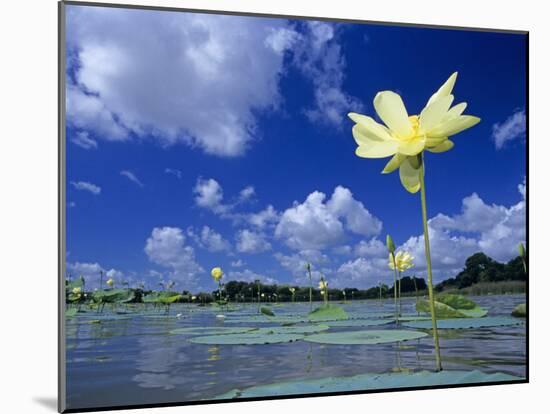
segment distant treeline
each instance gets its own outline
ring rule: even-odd
[[[525,293],[525,284],[527,277],[524,271],[522,261],[519,256],[507,263],[500,263],[492,259],[483,253],[476,253],[466,260],[464,269],[455,277],[446,280],[436,285],[435,290],[439,292],[445,290],[472,294]],[[172,292],[181,296],[175,302],[209,303],[214,301],[251,302],[257,302],[259,297],[262,302],[276,302],[309,301],[310,290],[308,286],[264,284],[257,280],[252,282],[238,281],[230,281],[223,285],[222,291],[202,292],[194,294],[185,290],[181,292]],[[329,300],[333,301],[375,299],[381,298],[385,299],[393,297],[394,285],[381,284],[367,289],[348,288],[340,289],[328,288]],[[422,278],[414,276],[403,276],[401,280],[401,292],[403,296],[410,296],[418,293],[424,295],[427,288],[426,281]],[[132,298],[128,302],[142,302],[147,297],[156,293],[151,290],[129,288],[124,290],[133,292]],[[317,301],[323,301],[322,293],[314,284],[312,290],[312,300]],[[86,294],[77,301],[85,301]],[[68,285],[73,286],[75,282],[67,281]],[[84,287],[84,279],[79,286]]]

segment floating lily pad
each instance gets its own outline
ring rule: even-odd
[[[213,335],[234,334],[238,334],[248,332],[254,330],[258,328],[246,327],[188,327],[186,328],[182,328],[176,329],[169,331],[170,334],[177,335]]]
[[[294,334],[289,334],[263,333],[251,332],[249,333],[222,335],[201,336],[199,337],[189,339],[190,342],[198,344],[217,345],[250,345],[273,344],[278,343],[293,342],[304,338],[304,335]]]
[[[410,316],[404,315],[400,317],[397,319],[401,322],[420,321],[431,320],[431,317],[427,316]]]
[[[384,319],[352,319],[348,320],[332,321],[325,323],[331,327],[361,327],[378,326],[392,323],[396,322],[394,320]]]
[[[340,345],[367,345],[387,343],[418,339],[427,336],[427,334],[423,332],[410,331],[406,330],[360,330],[360,331],[324,333],[307,336],[304,340],[317,343]]]
[[[225,323],[273,323],[290,324],[294,324],[308,321],[306,317],[288,316],[279,316],[269,317],[262,315],[256,315],[258,316],[238,317],[233,317],[225,319]]]
[[[326,324],[313,324],[311,325],[289,326],[272,327],[258,328],[255,332],[264,334],[307,334],[320,332],[328,330],[330,327]]]
[[[76,308],[70,308],[72,309],[67,309],[65,312],[65,316],[66,318],[70,318],[76,315],[78,311]]]
[[[260,312],[265,315],[272,317],[276,315],[275,314],[270,308],[265,307],[261,307]]]
[[[333,305],[328,305],[326,306],[322,306],[314,310],[308,314],[308,319],[312,321],[328,321],[345,320],[349,318],[348,314],[341,308]]]
[[[509,317],[486,317],[482,318],[460,318],[441,320],[436,321],[438,329],[466,329],[479,328],[514,325],[523,324],[522,320]],[[413,321],[404,323],[405,326],[418,329],[431,329],[431,321]]]
[[[526,318],[527,316],[527,308],[525,303],[524,303],[516,306],[513,310],[511,314],[512,316],[522,318]]]
[[[424,371],[413,373],[402,372],[396,373],[372,374],[364,374],[348,377],[332,377],[317,379],[303,379],[256,386],[242,390],[236,389],[215,397],[217,399],[227,399],[250,398],[300,394],[307,394],[374,390],[379,389],[387,389],[462,384],[473,384],[518,381],[524,378],[502,373],[485,373],[477,370],[473,371],[453,371],[446,370],[439,372]]]

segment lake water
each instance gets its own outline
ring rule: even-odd
[[[169,334],[174,329],[196,326],[270,326],[247,323],[231,323],[232,319],[257,314],[257,304],[235,305],[238,309],[230,313],[219,309],[182,304],[172,305],[168,317],[161,311],[138,304],[104,311],[101,315],[92,310],[67,319],[67,408],[74,408],[179,402],[210,399],[236,388],[240,389],[287,380],[298,380],[406,370],[415,371],[434,370],[433,342],[431,336],[405,342],[374,345],[329,345],[298,341],[290,343],[258,345],[206,345],[189,343],[189,336]],[[445,370],[478,370],[489,373],[498,372],[522,377],[526,375],[526,334],[525,325],[442,331],[441,343],[443,366]],[[481,306],[489,309],[489,316],[508,316],[517,304],[525,302],[524,295],[472,297]],[[386,300],[381,304],[377,301],[359,301],[338,304],[354,317],[393,313],[393,300]],[[309,310],[309,303],[272,305],[272,310],[278,315],[306,315]],[[404,298],[403,313],[414,314],[415,298]],[[391,329],[390,324],[368,328],[331,328],[330,332],[371,329]],[[221,313],[226,315],[225,321],[215,317]]]

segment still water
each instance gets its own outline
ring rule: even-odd
[[[138,304],[118,307],[100,314],[89,310],[67,320],[67,398],[68,408],[164,403],[210,399],[233,389],[239,389],[286,380],[316,379],[332,376],[350,376],[355,374],[430,370],[434,368],[433,344],[431,336],[406,342],[375,345],[326,345],[301,341],[279,344],[249,345],[211,345],[193,344],[187,340],[192,336],[169,334],[174,329],[197,326],[255,327],[270,324],[231,323],[232,319],[251,316],[257,313],[257,304],[234,305],[231,313],[216,308],[182,304],[172,305],[168,316],[152,307]],[[526,325],[441,331],[441,345],[444,370],[478,370],[489,373],[500,372],[522,377],[526,375]],[[393,313],[393,300],[377,301],[359,301],[337,304],[355,318],[379,316]],[[525,302],[524,295],[472,297],[482,307],[489,309],[488,316],[508,316],[517,304]],[[300,303],[273,304],[272,309],[278,315],[307,315],[310,304]],[[403,313],[414,314],[415,298],[404,298]],[[329,332],[369,329],[348,327],[344,328],[331,328]],[[390,329],[392,325],[381,325],[370,329]],[[221,313],[226,315],[225,320],[215,317]]]

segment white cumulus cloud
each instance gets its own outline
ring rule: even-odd
[[[204,271],[203,269],[196,261],[193,247],[186,245],[186,239],[182,229],[175,227],[158,227],[153,229],[150,236],[146,241],[144,250],[150,261],[164,267],[169,269],[169,278],[180,283],[183,287],[195,286],[197,281],[197,276]]]
[[[207,226],[203,226],[200,232],[196,233],[193,228],[189,228],[187,231],[188,236],[192,238],[198,245],[206,249],[211,252],[231,251],[231,247],[230,243],[222,237],[222,235],[211,228]]]
[[[247,253],[258,253],[266,251],[271,249],[271,245],[266,239],[265,234],[246,229],[244,229],[237,232],[236,237],[236,247],[238,252]]]
[[[350,190],[339,185],[334,191],[330,199],[325,202],[326,197],[324,193],[317,191],[311,192],[303,203],[294,202],[294,206],[284,211],[275,231],[276,237],[285,241],[288,246],[296,250],[315,249],[321,249],[336,245],[344,238],[345,230],[362,235],[377,235],[381,232],[382,223],[367,210],[362,203],[354,199]]]
[[[219,156],[236,156],[242,154],[257,134],[257,116],[259,112],[275,108],[280,102],[279,79],[283,71],[284,56],[281,52],[282,42],[273,38],[273,31],[288,26],[288,22],[282,19],[265,19],[192,13],[176,13],[135,10],[71,6],[68,11],[68,48],[75,56],[75,77],[67,90],[67,109],[68,121],[77,127],[92,131],[99,138],[110,140],[128,140],[133,136],[152,136],[165,146],[181,142]]]

